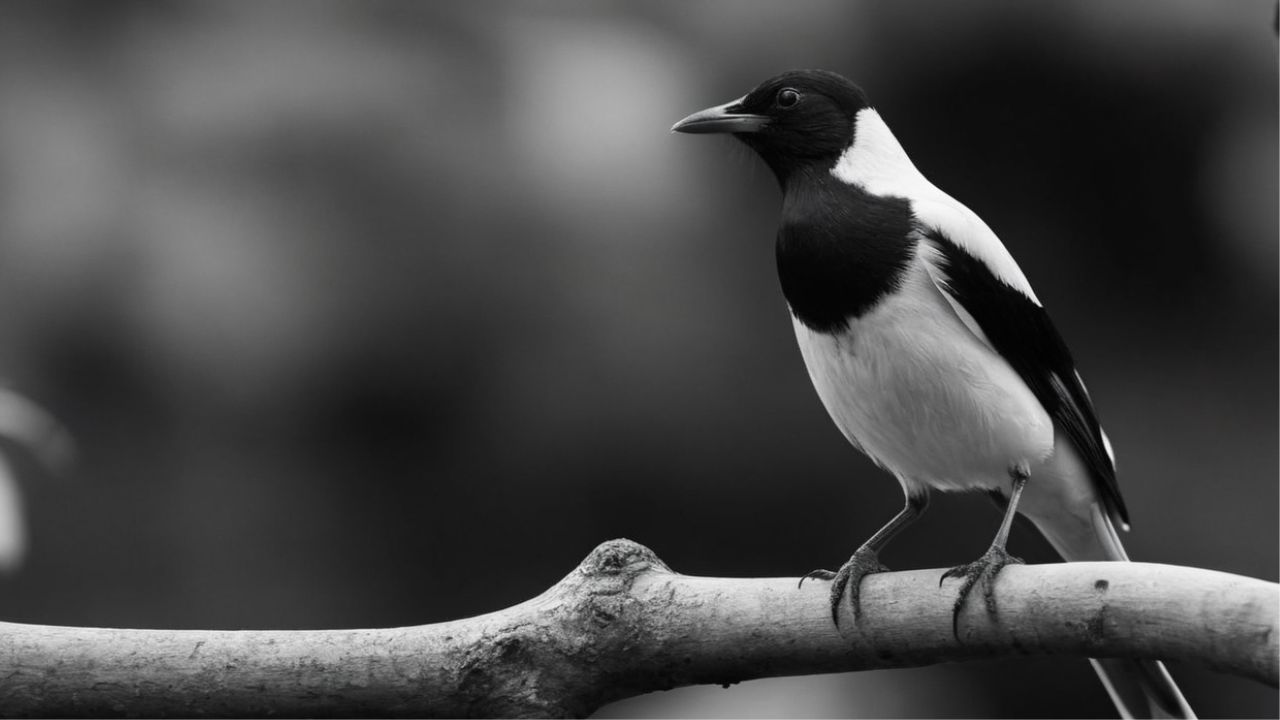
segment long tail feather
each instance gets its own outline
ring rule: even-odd
[[[1123,718],[1196,718],[1194,713],[1162,663],[1158,661],[1118,658],[1090,659],[1093,666],[1120,714]],[[1128,561],[1127,557],[1111,519],[1098,503],[1093,503],[1087,519],[1072,517],[1063,522],[1043,517],[1032,517],[1033,521],[1060,555],[1067,561]]]

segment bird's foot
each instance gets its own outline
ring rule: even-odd
[[[834,624],[839,627],[839,605],[847,587],[855,624],[861,618],[860,593],[860,584],[863,577],[867,575],[889,570],[879,561],[877,552],[868,547],[864,546],[859,548],[841,568],[835,572],[821,569],[813,571],[800,578],[800,586],[807,579],[827,580],[832,581],[830,596],[831,613]]]
[[[997,611],[994,593],[994,581],[1001,569],[1010,564],[1023,564],[1022,560],[1009,554],[1003,547],[993,546],[977,560],[971,563],[955,567],[945,572],[940,579],[939,586],[949,577],[959,577],[964,579],[953,608],[953,633],[958,639],[958,617],[969,595],[976,585],[981,581],[983,588],[983,595],[987,612],[994,616]]]

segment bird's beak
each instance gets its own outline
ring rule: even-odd
[[[695,134],[710,133],[756,133],[768,125],[770,119],[766,116],[744,113],[740,104],[743,97],[728,103],[693,113],[672,126],[671,132],[678,132]]]

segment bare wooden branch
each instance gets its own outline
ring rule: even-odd
[[[1137,563],[1084,563],[1007,567],[997,579],[998,616],[989,616],[982,602],[971,603],[959,624],[959,640],[952,635],[953,582],[939,587],[940,570],[885,573],[864,579],[862,621],[845,618],[840,633],[831,624],[826,583],[808,583],[798,590],[796,578],[740,579],[694,577],[672,573],[650,550],[624,539],[598,546],[574,571],[540,596],[499,612],[452,622],[406,628],[328,631],[226,631],[94,629],[0,623],[0,713],[16,716],[584,716],[611,700],[684,685],[735,682],[762,677],[910,666],[1018,653],[1161,658],[1195,663],[1277,685],[1280,585],[1213,571]]]

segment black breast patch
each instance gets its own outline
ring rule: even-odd
[[[776,246],[778,271],[783,293],[795,317],[812,331],[829,334],[846,330],[851,319],[859,318],[900,285],[914,252],[912,210],[905,198],[875,196],[858,187],[839,181],[825,173],[788,184]]]

